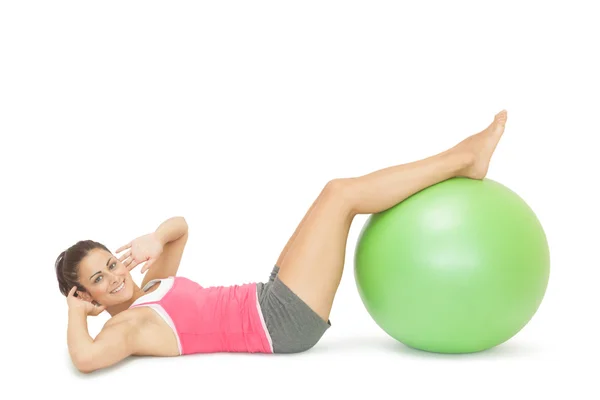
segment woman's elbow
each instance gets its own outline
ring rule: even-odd
[[[188,231],[188,225],[186,219],[182,216],[175,216],[170,219],[170,220],[173,224],[174,230],[175,230],[181,233],[181,235],[186,234]]]
[[[97,368],[90,368],[84,367],[82,368],[78,368],[78,371],[81,373],[85,374],[89,374],[97,370],[95,369]]]
[[[186,219],[182,216],[178,217],[181,219],[182,223],[182,225],[185,227],[186,233],[188,229],[188,225]]]
[[[83,373],[88,374],[95,371],[95,370],[99,369],[95,363],[92,357],[83,355],[84,356],[79,356],[73,357],[72,362],[79,372]]]

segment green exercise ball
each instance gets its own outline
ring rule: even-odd
[[[488,179],[453,178],[426,188],[387,210],[369,217],[359,235],[355,253],[354,275],[359,293],[367,311],[379,327],[396,340],[412,348],[439,353],[470,353],[489,349],[510,339],[529,322],[542,302],[548,284],[550,265],[549,248],[544,230],[533,211],[518,195],[498,182]]]

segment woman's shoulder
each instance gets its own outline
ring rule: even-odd
[[[104,328],[107,328],[113,325],[120,324],[126,324],[132,327],[137,327],[145,321],[147,320],[150,313],[147,312],[147,308],[143,307],[137,308],[129,308],[122,311],[112,316],[104,323]]]

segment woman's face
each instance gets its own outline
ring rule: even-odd
[[[79,282],[84,287],[93,299],[101,305],[106,306],[111,306],[119,304],[131,299],[134,289],[134,284],[129,271],[120,261],[109,252],[103,249],[93,249],[81,262],[79,268]]]

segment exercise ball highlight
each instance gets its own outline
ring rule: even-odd
[[[540,306],[548,284],[550,268],[549,248],[543,228],[535,214],[522,198],[501,183],[488,179],[452,178],[422,190],[384,212],[371,215],[360,232],[355,252],[354,274],[359,294],[366,309],[378,326],[394,339],[412,348],[437,353],[472,353],[492,348],[508,340],[519,332],[532,318]]]

